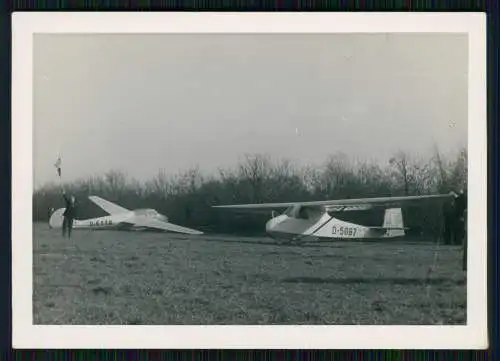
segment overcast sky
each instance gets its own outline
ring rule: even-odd
[[[154,176],[160,168],[174,172],[198,165],[205,171],[233,165],[246,153],[268,153],[274,158],[287,157],[303,164],[320,163],[329,154],[340,151],[352,156],[386,161],[398,148],[417,155],[430,151],[435,141],[443,152],[453,152],[467,142],[467,36],[454,34],[365,34],[283,35],[160,34],[156,35],[36,35],[34,42],[34,177],[35,187],[57,179],[54,163],[58,155],[62,155],[64,180],[69,180],[119,169],[141,180]]]

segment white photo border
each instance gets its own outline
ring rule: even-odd
[[[207,13],[113,13],[17,12],[12,15],[12,283],[12,339],[14,348],[128,348],[153,349],[186,348],[209,349],[229,348],[272,349],[278,348],[349,349],[481,349],[488,348],[487,314],[487,181],[486,48],[486,13]],[[470,247],[468,251],[467,325],[463,326],[198,326],[54,326],[33,325],[32,304],[33,275],[32,270],[32,203],[33,181],[32,155],[33,141],[33,34],[38,33],[389,33],[467,33],[469,37],[468,142],[468,235]]]

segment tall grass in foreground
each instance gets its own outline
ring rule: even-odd
[[[467,179],[467,150],[463,149],[453,157],[446,159],[437,152],[429,159],[418,158],[399,151],[385,164],[366,161],[353,160],[341,153],[330,155],[320,167],[300,167],[288,159],[272,160],[269,156],[261,154],[247,155],[236,167],[218,170],[216,175],[203,174],[196,167],[179,174],[171,174],[161,169],[156,176],[142,183],[129,177],[123,172],[112,170],[101,176],[82,179],[65,184],[66,189],[80,200],[78,216],[82,218],[101,215],[101,211],[86,198],[90,195],[97,195],[128,208],[154,208],[167,215],[172,222],[218,233],[263,233],[263,223],[270,215],[241,215],[209,208],[213,205],[224,204],[324,200],[328,199],[431,194],[448,192],[463,187]],[[441,222],[442,210],[434,206],[404,209],[406,225],[415,233],[429,235],[438,235]],[[59,208],[63,206],[59,185],[49,184],[33,192],[33,221],[47,221],[49,207]],[[382,221],[380,212],[357,212],[352,217],[364,218],[365,223],[380,225]]]

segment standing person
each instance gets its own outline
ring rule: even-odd
[[[465,221],[464,224],[464,228],[463,245],[463,254],[462,267],[464,271],[467,271],[467,248],[468,244],[467,225],[467,209],[465,209],[464,216]]]
[[[457,239],[455,244],[463,244],[463,238],[465,234],[465,225],[466,221],[465,217],[467,206],[467,197],[465,191],[462,189],[456,197],[455,202],[455,208],[454,206],[455,215],[454,215],[456,222],[456,235]]]
[[[446,202],[443,206],[443,242],[445,245],[449,245],[452,243],[453,233],[453,217],[454,199],[452,198],[451,202]]]
[[[466,190],[462,189],[457,196],[455,200],[455,206],[456,230],[457,239],[456,240],[456,244],[461,244],[463,248],[463,258],[462,262],[463,270],[466,271],[467,269],[467,212],[467,194]]]
[[[454,196],[451,203],[450,216],[450,221],[452,236],[451,244],[457,245],[462,244],[462,240],[464,232],[464,222],[465,200],[464,191],[462,190],[458,193],[452,192],[453,196]]]
[[[71,233],[73,225],[73,221],[75,217],[76,213],[76,200],[74,196],[68,197],[68,196],[63,188],[63,197],[65,201],[65,210],[63,214],[64,219],[63,220],[62,233],[63,231],[63,237],[65,237],[67,232],[69,238],[71,237]]]

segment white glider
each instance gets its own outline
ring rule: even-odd
[[[412,204],[416,205],[425,202],[444,202],[455,196],[451,193],[447,194],[422,196],[387,197],[303,202],[279,203],[247,204],[214,206],[212,207],[247,212],[269,212],[273,210],[272,217],[266,224],[266,233],[272,237],[293,240],[297,240],[301,238],[358,239],[369,239],[402,237],[408,228],[404,227],[401,207]],[[371,209],[375,207],[386,207],[382,226],[376,227],[365,226],[340,220],[331,216],[329,213]],[[275,217],[273,212],[278,209],[286,209],[283,213]]]
[[[89,196],[89,199],[109,214],[108,216],[82,220],[74,219],[73,226],[74,229],[88,229],[103,230],[108,229],[131,230],[151,230],[182,233],[196,235],[204,234],[202,232],[177,225],[168,222],[168,218],[153,209],[143,209],[129,210],[97,196]],[[63,221],[63,214],[66,208],[60,208],[53,213],[50,218],[49,223],[52,228],[61,228]]]

